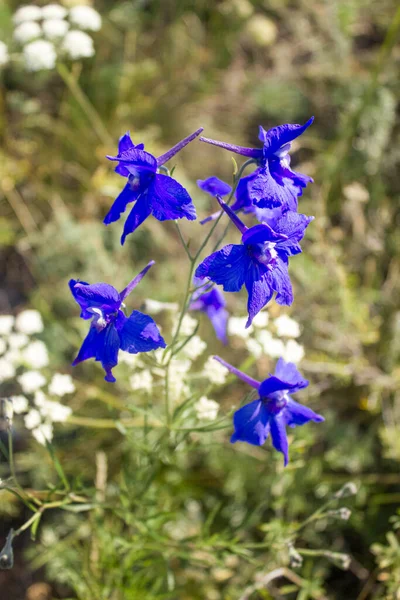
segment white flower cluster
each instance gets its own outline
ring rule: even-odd
[[[74,60],[93,56],[95,52],[92,38],[86,31],[92,32],[99,31],[102,25],[102,20],[100,14],[90,6],[84,5],[74,6],[69,10],[58,4],[49,4],[42,7],[26,5],[21,7],[14,13],[13,20],[15,25],[14,34],[14,40],[21,47],[25,66],[29,71],[52,70],[55,66],[58,56],[65,57]],[[0,67],[6,64],[9,60],[8,47],[0,41]]]
[[[295,338],[299,337],[301,333],[299,323],[287,315],[284,314],[270,321],[268,314],[264,311],[259,313],[254,319],[252,325],[247,329],[244,328],[248,317],[230,317],[228,324],[228,331],[229,335],[242,338],[247,349],[252,355],[258,358],[264,354],[275,359],[282,357],[285,361],[297,363],[301,361],[304,356],[304,349],[302,345],[297,342]]]
[[[25,426],[32,431],[34,438],[40,443],[44,444],[53,438],[53,423],[65,421],[71,414],[71,409],[59,403],[55,398],[60,398],[75,391],[75,387],[70,375],[55,373],[49,383],[45,375],[39,370],[48,365],[49,359],[47,348],[44,342],[30,337],[42,332],[44,327],[40,312],[31,309],[22,311],[16,318],[11,315],[0,315],[0,384],[5,381],[16,378],[24,394],[11,396],[11,413],[24,415]],[[32,396],[33,408],[29,399],[25,396]],[[23,370],[18,376],[16,372],[22,368]],[[47,385],[47,391],[42,391]]]

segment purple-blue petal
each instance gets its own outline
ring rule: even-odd
[[[122,236],[121,237],[121,245],[123,245],[127,236],[138,228],[151,213],[151,208],[148,201],[148,193],[143,193],[139,198],[131,210],[125,222]]]
[[[296,402],[293,399],[289,398],[286,406],[284,410],[283,409],[282,414],[287,426],[294,427],[303,425],[310,421],[318,422],[322,422],[326,419],[320,415],[311,410],[311,409]]]
[[[232,292],[239,291],[243,286],[250,263],[250,259],[247,254],[245,246],[229,244],[206,258],[196,269],[195,276],[203,279],[207,277],[212,281],[223,286],[224,291]]]
[[[114,324],[109,324],[99,335],[103,343],[99,345],[96,357],[96,360],[100,360],[106,373],[105,380],[109,382],[115,382],[116,380],[112,373],[112,369],[118,364],[118,354],[120,346],[120,338]]]
[[[307,227],[314,218],[313,216],[308,216],[292,211],[286,211],[280,218],[276,219],[275,223],[272,225],[276,231],[287,236],[288,239],[278,243],[277,246],[277,250],[285,252],[288,255],[294,255],[302,252],[299,243],[303,238]]]
[[[264,155],[272,155],[284,145],[292,141],[299,136],[313,123],[314,117],[311,117],[304,125],[294,124],[286,124],[275,127],[267,131],[260,127],[259,139],[264,145]]]
[[[282,412],[270,418],[270,429],[272,441],[274,448],[278,451],[284,454],[284,466],[287,466],[289,458],[288,455],[288,443],[286,431],[286,424],[284,416]]]
[[[175,179],[158,173],[148,188],[148,196],[153,216],[160,221],[186,218],[189,220],[196,220],[196,212],[195,207],[187,191]]]
[[[262,244],[266,242],[284,242],[287,238],[286,234],[276,231],[270,226],[267,224],[263,223],[254,226],[250,228],[243,234],[242,239],[243,244]]]
[[[91,358],[95,358],[97,354],[97,350],[99,341],[99,332],[94,328],[96,327],[91,326],[87,335],[77,355],[72,364],[72,366],[75,366],[81,362]]]
[[[275,259],[274,268],[270,272],[271,285],[276,293],[275,301],[281,305],[291,305],[293,301],[293,292],[286,261],[280,257]]]
[[[271,285],[271,279],[270,272],[266,266],[256,261],[251,261],[247,270],[245,283],[248,294],[248,302],[247,307],[249,316],[246,324],[246,328],[250,326],[254,318],[260,311],[271,299],[274,291]]]
[[[238,184],[235,194],[236,200],[231,206],[233,211],[239,211],[241,210],[246,213],[254,212],[254,206],[251,198],[249,194],[248,186],[253,180],[257,178],[258,174],[258,169],[249,175],[241,178]]]
[[[104,218],[103,222],[107,225],[118,220],[123,212],[125,212],[128,204],[135,201],[137,199],[141,192],[140,190],[133,191],[131,187],[130,183],[127,183],[122,191],[116,199],[112,205],[109,211]]]
[[[93,317],[93,313],[86,311],[88,303],[81,298],[81,297],[77,295],[79,288],[75,288],[76,283],[81,283],[84,285],[89,285],[89,283],[87,282],[71,279],[69,283],[70,290],[75,300],[81,308],[81,312],[80,317],[84,319],[90,319]]]
[[[262,382],[259,389],[259,393],[261,398],[267,398],[273,394],[278,391],[286,391],[290,390],[295,387],[295,386],[283,380],[276,376],[272,375],[266,379]]]
[[[209,194],[215,197],[217,195],[224,196],[230,194],[231,190],[232,190],[231,186],[226,183],[217,177],[213,176],[203,180],[197,180],[197,184],[200,189]]]
[[[81,307],[82,309],[97,308],[107,311],[114,311],[118,309],[121,303],[118,291],[112,286],[106,283],[88,284],[84,282],[75,282],[72,292],[75,299]]]
[[[239,441],[246,442],[253,445],[260,446],[264,444],[269,432],[269,415],[260,399],[258,399],[244,406],[235,412],[233,418],[233,422],[235,430],[231,438],[232,443]]]
[[[118,154],[120,155],[124,152],[135,147],[132,141],[130,136],[130,132],[128,131],[120,138],[118,146]]]
[[[216,308],[210,305],[206,309],[206,313],[214,329],[216,336],[223,344],[227,344],[228,341],[227,336],[227,326],[229,317],[229,313],[226,309],[222,307]]]
[[[118,161],[123,164],[129,171],[134,173],[139,170],[146,170],[155,173],[157,169],[157,160],[153,155],[136,147],[130,148],[114,157],[112,156],[106,156],[110,160]]]
[[[267,160],[262,168],[258,169],[256,177],[248,183],[248,194],[253,203],[260,208],[267,208],[272,209],[280,207],[284,210],[297,210],[297,196],[298,198],[297,188],[294,189],[292,184],[288,185],[282,179],[276,180],[270,170],[270,166]]]
[[[301,374],[298,370],[295,364],[290,362],[286,362],[282,357],[277,362],[274,373],[275,377],[282,381],[287,385],[286,389],[290,390],[293,393],[298,390],[307,387],[309,383]]]
[[[119,333],[121,341],[120,345],[121,349],[130,353],[135,354],[139,352],[148,352],[160,348],[166,347],[166,343],[162,337],[156,324],[152,318],[138,311],[133,311],[129,318],[125,322]]]

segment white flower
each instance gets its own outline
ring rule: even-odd
[[[46,381],[45,377],[41,373],[37,371],[26,371],[17,379],[20,384],[24,393],[30,393],[34,392],[45,385]]]
[[[259,342],[252,338],[248,338],[245,343],[246,347],[250,354],[256,358],[260,358],[263,352],[262,348]]]
[[[11,401],[11,399],[2,399],[0,402],[1,406],[2,416],[9,421],[9,426],[13,425],[12,424],[14,411],[13,409],[13,405]]]
[[[139,354],[132,354],[124,351],[119,354],[118,359],[119,363],[124,363],[130,366],[137,366],[140,361],[140,357]]]
[[[3,66],[4,66],[8,63],[9,59],[9,55],[7,46],[4,42],[0,41],[0,67]]]
[[[15,368],[12,362],[10,362],[7,358],[4,358],[0,359],[0,382],[3,381],[7,380],[15,376]]]
[[[50,20],[55,19],[60,20],[64,18],[68,12],[65,8],[58,4],[48,4],[42,8],[42,18]]]
[[[247,320],[247,317],[230,317],[228,323],[228,335],[235,335],[244,339],[248,338],[253,329],[251,325],[248,329],[245,328]]]
[[[33,429],[38,426],[41,422],[41,416],[38,410],[36,409],[32,409],[25,415],[24,420],[26,429]]]
[[[38,311],[33,309],[23,311],[17,316],[15,324],[17,330],[28,335],[43,332],[44,327],[41,315]],[[33,46],[39,42],[35,42],[28,46]],[[47,45],[49,42],[42,42]]]
[[[277,358],[282,357],[285,349],[284,343],[280,339],[274,338],[269,331],[263,330],[257,334],[257,340],[261,345],[263,349],[264,353],[273,358]]]
[[[295,338],[299,337],[300,333],[300,328],[298,323],[287,315],[282,315],[275,319],[274,324],[276,328],[278,337],[284,337]]]
[[[77,59],[89,57],[93,56],[95,52],[92,39],[90,36],[83,32],[75,30],[70,30],[66,35],[63,42],[62,48],[68,55],[72,59]]]
[[[202,375],[212,383],[217,384],[223,384],[229,374],[228,370],[224,367],[211,356],[207,360],[203,368]]]
[[[51,424],[47,423],[43,423],[36,428],[32,430],[32,434],[36,441],[41,444],[45,446],[46,445],[46,441],[51,442],[53,435],[53,428]]]
[[[301,361],[305,355],[304,348],[294,340],[289,340],[286,345],[286,346],[282,355],[285,361],[297,363]]]
[[[260,312],[253,318],[252,325],[258,328],[262,328],[267,326],[269,321],[269,316],[267,312],[263,311],[264,312]]]
[[[5,351],[7,347],[7,345],[4,339],[2,338],[0,338],[0,354],[3,354]]]
[[[9,349],[3,358],[13,365],[20,365],[22,361],[22,358],[21,353],[19,349]]]
[[[50,401],[46,399],[40,403],[40,412],[42,416],[51,422],[65,422],[72,413],[72,409],[57,402]],[[36,397],[35,401],[36,403]]]
[[[39,369],[48,365],[49,361],[47,348],[45,344],[41,340],[37,340],[30,343],[22,352],[22,357],[24,362],[28,364],[28,366],[32,368]]]
[[[14,350],[18,349],[24,346],[29,342],[29,338],[27,335],[20,333],[11,333],[8,338],[8,343],[10,347]]]
[[[42,9],[36,6],[31,6],[27,5],[19,8],[15,13],[13,17],[13,20],[16,25],[25,21],[32,21],[39,20],[42,15]]]
[[[65,21],[61,19],[51,19],[44,21],[42,25],[45,36],[50,39],[55,39],[64,37],[67,32],[69,28],[69,24]]]
[[[25,21],[16,27],[14,31],[14,37],[17,42],[24,44],[36,38],[40,37],[42,32],[41,28],[39,24],[33,21]]]
[[[214,420],[217,418],[219,407],[218,403],[204,396],[199,399],[195,405],[196,414],[199,419]]]
[[[153,379],[151,374],[149,370],[143,370],[143,371],[136,373],[130,377],[129,382],[132,390],[145,390],[150,393],[152,389]]]
[[[27,411],[29,405],[28,401],[26,397],[22,395],[18,395],[14,396],[10,396],[12,397],[10,398],[12,402],[13,408],[15,414],[19,414],[23,413]]]
[[[61,397],[67,394],[73,393],[76,389],[71,376],[67,374],[56,373],[53,377],[50,383],[48,390],[50,394]]]
[[[55,48],[51,42],[44,40],[35,40],[24,47],[23,51],[26,67],[29,71],[36,71],[53,69],[55,66],[57,58]]]
[[[174,311],[178,309],[178,303],[171,303],[161,302],[156,300],[150,299],[145,299],[145,309],[146,313],[154,314],[158,314],[164,310],[174,310]]]
[[[182,350],[183,354],[193,361],[197,358],[203,353],[207,346],[207,345],[198,335],[192,337],[189,342],[186,344]]]
[[[1,315],[0,318],[0,335],[5,335],[9,334],[12,329],[14,322],[14,317],[11,315]]]
[[[185,314],[182,320],[181,326],[180,329],[180,335],[183,336],[189,336],[193,334],[196,328],[198,323],[196,319],[192,318],[189,314]],[[177,320],[174,326],[174,332],[176,331],[178,324],[178,320]]]
[[[42,407],[47,400],[47,397],[42,390],[39,390],[35,392],[34,397],[34,402],[38,407]]]
[[[190,372],[191,364],[189,360],[184,360],[177,358],[173,358],[171,362],[170,368],[169,379],[169,388],[171,397],[174,402],[178,402],[183,395],[188,395],[190,392],[188,387],[185,381],[185,376]]]
[[[92,31],[96,31],[100,30],[102,24],[102,20],[100,14],[96,10],[89,6],[74,6],[70,11],[70,19],[72,23],[80,28]]]

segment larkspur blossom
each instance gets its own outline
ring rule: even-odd
[[[247,193],[247,183],[246,178],[241,178],[235,192],[235,202],[231,205],[231,209],[235,212],[255,213],[259,220],[261,221],[266,217],[271,217],[271,211],[261,210],[254,206]],[[222,197],[232,192],[232,187],[216,177],[211,177],[205,180],[198,180],[197,183],[200,188],[204,191],[215,197],[219,196]],[[199,224],[203,225],[210,221],[216,220],[222,212],[218,211],[201,220]]]
[[[202,287],[194,292],[189,306],[189,310],[205,312],[212,324],[218,339],[225,344],[227,343],[227,326],[229,314],[225,307],[226,307],[226,302],[222,293],[218,288],[214,287],[210,284]],[[194,284],[197,285],[202,284],[201,280],[194,278]]]
[[[72,366],[90,358],[101,362],[106,373],[105,380],[109,382],[116,382],[111,370],[118,364],[118,354],[120,350],[135,354],[165,347],[165,342],[152,318],[138,311],[134,310],[128,319],[121,308],[125,299],[138,284],[154,263],[153,260],[132,280],[124,290],[120,293],[111,285],[104,283],[90,284],[70,279],[69,285],[74,298],[81,308],[81,319],[92,319],[89,332]]]
[[[277,304],[290,305],[293,301],[293,293],[288,271],[288,264],[289,256],[302,252],[299,243],[303,237],[306,228],[313,218],[295,212],[290,210],[274,221],[273,228],[265,223],[248,228],[244,224],[231,209],[218,197],[219,203],[242,234],[242,244],[238,245],[230,244],[208,256],[196,269],[195,276],[201,279],[209,279],[215,283],[223,286],[224,290],[230,292],[239,291],[244,284],[248,292],[248,311],[249,317],[245,327],[250,326],[255,315],[271,300],[275,291]]]
[[[313,123],[313,117],[303,125],[287,124],[275,127],[267,131],[260,125],[259,132],[259,139],[263,144],[263,148],[248,148],[217,141],[200,136],[200,141],[212,144],[246,157],[255,160],[258,166],[254,172],[241,180],[239,194],[241,199],[242,207],[255,205],[260,208],[274,209],[278,207],[284,210],[297,210],[297,200],[308,183],[312,182],[312,178],[290,170],[290,158],[288,154],[293,140],[301,135]],[[238,211],[238,206],[233,208]]]
[[[196,132],[185,138],[164,154],[157,158],[144,150],[144,144],[134,145],[128,132],[120,138],[117,156],[107,156],[108,160],[119,161],[115,171],[122,176],[129,179],[121,193],[115,201],[104,219],[106,225],[118,220],[129,204],[135,202],[126,220],[121,240],[121,244],[125,243],[126,236],[134,231],[151,214],[160,221],[186,218],[190,220],[196,220],[196,210],[188,193],[174,178],[158,173],[158,169],[201,133],[204,128],[199,128]]]
[[[310,421],[321,422],[325,419],[310,409],[296,402],[290,397],[289,393],[294,393],[308,386],[309,382],[302,377],[293,363],[285,362],[282,358],[278,360],[274,374],[263,381],[259,382],[227,363],[221,357],[215,356],[214,359],[239,378],[258,391],[259,397],[255,400],[237,410],[234,414],[233,421],[235,431],[231,438],[231,442],[241,441],[258,446],[263,445],[269,434],[271,434],[272,442],[275,449],[284,455],[284,465],[288,465],[288,443],[286,431],[286,426],[293,427],[303,425]]]

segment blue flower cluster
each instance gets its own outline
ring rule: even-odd
[[[285,124],[266,131],[261,126],[259,132],[260,148],[247,148],[200,137],[202,141],[246,157],[256,168],[251,174],[241,178],[236,186],[234,203],[230,206],[221,198],[234,195],[230,186],[216,177],[198,181],[199,188],[217,198],[221,210],[200,221],[204,224],[221,216],[222,209],[240,232],[240,244],[229,244],[205,258],[197,267],[193,282],[196,289],[191,298],[188,309],[206,313],[220,341],[226,344],[228,315],[223,294],[214,284],[220,285],[226,292],[238,292],[244,285],[248,294],[248,328],[259,311],[275,296],[277,304],[290,305],[294,300],[288,269],[289,258],[301,252],[300,243],[312,218],[298,212],[298,198],[312,178],[291,170],[289,153],[291,142],[303,133],[313,122],[313,117],[303,125]],[[131,203],[131,208],[123,228],[121,244],[151,215],[159,220],[196,219],[196,209],[186,189],[170,175],[164,164],[203,132],[202,127],[158,158],[146,151],[143,144],[134,145],[128,132],[120,138],[117,156],[106,157],[118,163],[114,171],[128,181],[105,217],[104,223],[108,225],[118,220]],[[91,321],[88,334],[73,364],[92,358],[101,362],[109,382],[116,381],[111,370],[117,365],[119,349],[130,353],[148,352],[166,346],[155,322],[147,315],[135,310],[127,317],[124,311],[124,301],[155,262],[151,261],[121,293],[107,283],[90,284],[80,281],[70,280],[70,289],[81,310],[81,318]],[[318,422],[324,420],[321,416],[295,402],[289,395],[307,386],[294,364],[279,360],[274,374],[261,383],[254,380],[219,358],[214,358],[258,391],[259,398],[238,410],[234,416],[234,433],[231,440],[261,445],[271,433],[273,446],[284,455],[285,465],[289,462],[286,426],[294,427],[312,420]],[[260,223],[248,228],[238,216],[238,212],[251,213]]]

